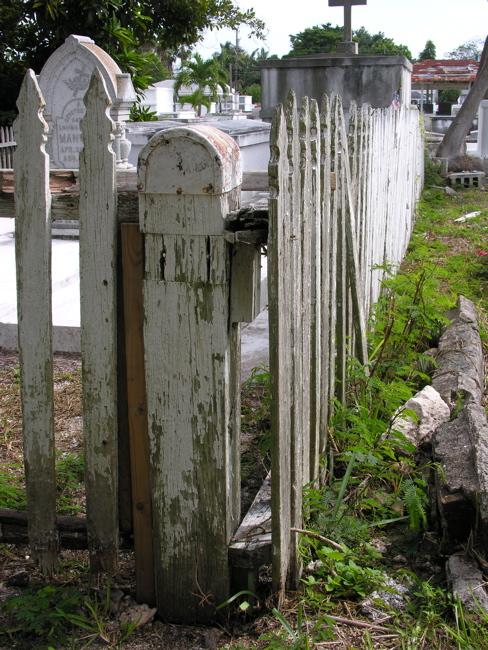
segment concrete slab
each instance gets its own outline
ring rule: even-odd
[[[80,352],[80,299],[79,276],[79,244],[77,240],[53,239],[52,244],[52,304],[53,326],[53,349],[58,352]],[[0,218],[0,347],[14,351],[17,347],[17,307],[15,261],[15,219]],[[249,376],[253,368],[263,363],[268,364],[268,337],[267,310],[264,310],[253,323],[242,328],[242,369],[241,376],[243,381]],[[263,282],[262,303],[266,301],[266,264],[263,258],[262,278]]]

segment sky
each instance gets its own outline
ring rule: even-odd
[[[429,38],[437,47],[437,58],[442,58],[447,53],[466,41],[480,38],[484,40],[488,32],[488,0],[367,0],[367,5],[353,7],[352,14],[353,30],[363,26],[371,33],[381,31],[396,42],[407,45],[416,58]],[[289,35],[298,33],[308,27],[329,22],[343,25],[343,9],[328,7],[328,0],[236,0],[241,9],[254,8],[257,16],[264,20],[268,31],[265,43],[249,36],[247,28],[240,29],[240,46],[250,52],[262,46],[272,54],[283,55],[290,50]],[[207,58],[220,49],[219,44],[229,40],[235,43],[235,32],[228,30],[217,30],[206,34],[204,41],[195,49]]]

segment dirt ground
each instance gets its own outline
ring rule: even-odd
[[[104,634],[76,634],[79,638],[75,647],[85,647],[88,642],[91,647],[122,647],[131,650],[151,649],[192,650],[223,647],[237,637],[241,637],[243,643],[254,648],[254,641],[260,632],[261,624],[251,624],[244,618],[231,621],[223,618],[220,626],[211,628],[171,625],[155,619],[134,632],[120,646],[119,620],[123,612],[135,607],[135,573],[133,552],[120,553],[119,569],[111,582],[110,591],[123,592],[123,597],[117,609],[106,618]],[[83,452],[82,429],[81,374],[80,354],[56,354],[54,360],[55,439],[58,457]],[[18,355],[0,349],[0,465],[14,482],[23,485],[21,412]],[[22,593],[25,588],[45,585],[46,581],[38,572],[30,558],[28,546],[0,545],[0,604],[8,597]],[[88,571],[89,564],[87,551],[62,550],[60,554],[60,572],[50,583],[56,585],[74,585],[91,597],[102,589],[89,584]],[[268,468],[263,466],[248,470],[243,493],[243,508],[248,508]],[[257,450],[252,447],[254,435],[250,428],[243,430],[243,452],[250,467],[260,463]],[[259,414],[261,388],[248,389],[243,399],[246,408]],[[78,514],[84,514],[84,491],[82,487],[69,497],[76,502]],[[0,635],[0,649],[32,647],[33,640],[25,642],[13,640],[4,646]],[[251,426],[262,427],[258,416]],[[0,631],[5,619],[0,612]]]

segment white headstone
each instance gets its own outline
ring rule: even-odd
[[[70,35],[60,47],[49,57],[41,71],[38,81],[46,103],[45,116],[49,125],[48,152],[51,157],[51,168],[77,169],[81,140],[80,121],[85,112],[83,99],[95,67],[100,71],[112,103],[110,113],[117,126],[116,140],[114,146],[119,167],[124,166],[129,152],[125,150],[124,123],[128,118],[130,108],[136,98],[130,75],[122,72],[114,60],[90,38],[84,36]]]

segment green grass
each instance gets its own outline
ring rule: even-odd
[[[84,490],[84,459],[83,454],[68,452],[58,456],[56,463],[57,507],[58,514],[73,515],[81,511],[81,496]],[[0,508],[26,509],[26,498],[22,467],[16,463],[0,463]]]
[[[335,612],[343,613],[346,600],[350,612],[361,618],[357,608],[360,599],[382,585],[387,574],[408,587],[405,611],[386,611],[391,640],[383,646],[374,630],[361,633],[361,643],[352,647],[450,650],[488,648],[488,615],[468,612],[452,598],[440,576],[429,579],[393,565],[390,559],[371,546],[371,538],[387,536],[388,531],[415,555],[418,551],[422,532],[427,526],[428,503],[426,477],[436,469],[425,460],[419,466],[412,445],[389,424],[393,413],[415,392],[428,383],[434,363],[424,352],[436,345],[447,319],[446,312],[455,306],[459,293],[471,299],[478,308],[483,343],[488,345],[488,192],[473,190],[460,191],[454,198],[427,186],[441,182],[431,175],[418,208],[418,217],[405,260],[397,275],[385,278],[383,293],[371,321],[369,373],[353,360],[349,365],[347,405],[336,404],[329,432],[329,454],[323,469],[325,483],[319,488],[310,485],[305,491],[305,525],[311,534],[301,536],[300,546],[304,567],[313,562],[314,572],[305,574],[300,592],[288,612],[275,610],[275,629],[261,637],[260,647],[270,650],[281,648],[311,648],[318,642],[341,638],[330,617]],[[458,216],[480,210],[479,217],[464,223],[455,223]]]

